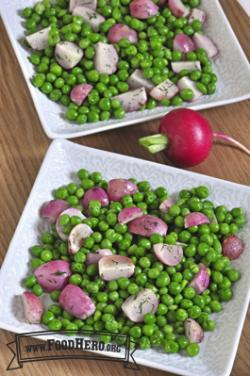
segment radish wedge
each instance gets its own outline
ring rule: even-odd
[[[86,261],[86,265],[94,264],[98,264],[99,260],[103,257],[112,255],[112,251],[109,249],[100,249],[95,252],[97,253],[90,252],[87,254]]]
[[[119,201],[126,195],[135,194],[138,190],[137,186],[134,183],[127,179],[113,179],[108,182],[108,186],[107,191],[110,200],[115,201]]]
[[[95,68],[99,73],[106,74],[110,74],[114,73],[117,69],[117,65],[119,58],[116,50],[114,46],[113,45],[101,42],[97,42],[95,46],[95,55],[94,62]]]
[[[55,58],[57,61],[59,65],[66,69],[71,69],[77,65],[79,63],[83,56],[83,50],[76,44],[72,42],[66,41],[62,41],[64,42],[60,42],[56,45],[55,52]]]
[[[199,61],[181,61],[179,62],[175,62],[171,63],[172,70],[176,73],[180,73],[183,70],[187,70],[190,72],[194,70],[201,70],[201,65]]]
[[[68,242],[68,249],[70,254],[74,254],[78,252],[83,245],[85,239],[90,236],[93,232],[93,231],[88,225],[84,224],[78,224],[72,229],[69,235]]]
[[[145,288],[147,289],[142,289],[137,296],[132,296],[128,297],[122,305],[121,308],[124,313],[131,321],[136,322],[143,322],[144,318],[144,316],[148,313],[155,313],[158,307],[159,303],[159,301],[157,297],[154,292],[150,289]]]
[[[240,239],[235,235],[230,235],[230,236],[223,240],[222,247],[222,251],[223,255],[227,257],[231,260],[234,260],[238,258],[243,253],[244,249],[244,244],[242,240]]]
[[[90,297],[78,286],[72,284],[68,284],[63,290],[60,295],[59,302],[62,308],[75,317],[79,318],[79,319],[83,320],[90,316],[94,313],[96,308],[94,303]]]
[[[99,269],[99,274],[102,280],[109,281],[120,279],[118,278],[124,277],[128,278],[132,276],[134,274],[135,266],[131,259],[125,256],[115,255],[112,255],[108,256],[104,256],[100,259],[98,263]]]
[[[205,11],[204,11],[201,9],[197,8],[193,8],[190,13],[189,18],[189,23],[191,23],[195,20],[197,20],[199,21],[203,24],[206,20],[206,15]]]
[[[125,208],[119,213],[118,218],[118,222],[124,224],[125,224],[134,220],[135,219],[143,216],[143,210],[137,207],[128,207],[130,208]]]
[[[156,244],[154,244],[153,249],[156,256],[163,264],[170,266],[174,266],[180,263],[183,257],[183,250],[182,246],[178,245],[171,245],[160,243]]]
[[[197,294],[201,294],[202,292],[206,290],[209,285],[210,281],[210,277],[209,276],[205,265],[201,264],[199,266],[199,271],[192,280],[189,286],[193,287],[196,290]]]
[[[184,34],[181,33],[176,35],[173,42],[173,46],[174,50],[176,50],[185,53],[192,51],[194,51],[195,47],[194,43],[190,37],[189,37],[185,34]]]
[[[131,112],[139,110],[143,106],[146,104],[147,100],[147,95],[146,91],[144,87],[142,87],[137,89],[126,92],[113,97],[113,99],[117,99],[121,102],[122,106],[126,112]]]
[[[174,205],[175,201],[173,199],[169,198],[167,199],[166,199],[160,204],[159,208],[161,212],[166,213],[167,213],[168,209],[173,205]]]
[[[108,195],[105,190],[100,187],[93,187],[86,191],[82,200],[81,199],[81,203],[85,209],[87,209],[90,201],[93,200],[98,200],[101,204],[102,207],[105,207],[109,205],[109,199]]]
[[[91,9],[85,6],[78,6],[73,9],[72,13],[74,16],[77,15],[82,17],[85,22],[91,25],[91,26],[95,33],[96,32],[98,31],[100,26],[105,20],[105,18],[94,10]]]
[[[51,28],[52,27],[48,27],[29,35],[25,38],[28,43],[32,49],[37,50],[43,50],[48,47],[48,42],[49,32]]]
[[[194,82],[187,77],[183,77],[179,80],[178,80],[177,84],[180,90],[187,89],[191,89],[193,93],[193,98],[189,100],[191,101],[189,102],[193,102],[200,99],[203,95],[196,87],[196,86],[195,82]]]
[[[167,79],[152,89],[149,94],[150,94],[150,96],[159,101],[159,100],[166,99],[170,99],[175,96],[178,92],[179,90],[178,88],[171,80]]]
[[[157,5],[155,4],[150,0],[134,0],[130,3],[129,7],[131,16],[136,18],[139,19],[143,19],[141,20],[147,19],[152,16],[155,16],[158,12],[159,9]]]
[[[189,318],[185,321],[184,325],[185,331],[185,335],[191,344],[192,343],[198,343],[202,342],[203,338],[204,338],[204,334],[203,330],[198,322],[193,319]]]
[[[85,84],[79,84],[73,87],[70,93],[70,97],[71,101],[75,103],[80,106],[84,101],[93,88],[93,86],[89,84],[83,83]]]
[[[184,17],[188,16],[189,12],[190,12],[189,8],[185,6],[181,0],[168,0],[168,6],[175,17]]]
[[[219,55],[219,51],[217,47],[211,39],[207,36],[196,32],[193,37],[193,40],[197,48],[201,48],[205,50],[206,51],[209,58],[213,58]]]
[[[40,215],[42,218],[46,218],[48,219],[50,223],[55,223],[57,219],[58,216],[64,211],[69,208],[69,205],[67,201],[56,199],[57,200],[52,200],[43,204],[40,210]]]
[[[132,43],[137,43],[138,39],[137,32],[126,25],[124,24],[117,23],[109,29],[108,36],[108,41],[111,43],[117,43],[123,38],[128,40]]]
[[[71,275],[70,265],[68,261],[60,260],[54,260],[46,263],[42,265],[35,269],[34,273],[39,283],[42,287],[45,292],[51,292],[55,290],[61,290],[68,282],[68,280]]]
[[[70,0],[69,9],[70,13],[71,12],[75,9],[74,8],[81,6],[94,10],[96,10],[97,4],[97,0]]]
[[[209,224],[210,222],[209,218],[204,214],[199,212],[192,212],[185,216],[184,221],[184,227],[187,228],[195,226],[198,226],[202,224]]]
[[[86,218],[82,213],[81,211],[75,208],[70,208],[60,213],[60,214],[57,219],[56,224],[56,229],[57,233],[61,239],[65,241],[68,239],[68,235],[66,234],[64,234],[62,226],[60,224],[60,217],[65,214],[69,216],[69,217],[76,216],[80,218],[82,220]]]
[[[22,299],[24,311],[24,315],[27,321],[32,324],[37,324],[41,322],[41,318],[43,313],[43,305],[39,297],[38,297],[33,293],[29,291],[25,291],[22,295]]]
[[[145,78],[142,71],[138,69],[136,69],[131,75],[128,80],[129,87],[132,89],[135,89],[143,87],[147,90],[145,91],[151,91],[154,87],[154,86],[153,82]]]
[[[149,237],[154,234],[166,235],[168,229],[167,225],[164,221],[159,218],[152,215],[143,215],[142,217],[138,218],[131,222],[130,222],[128,226],[129,230],[132,234],[139,235],[147,237]]]

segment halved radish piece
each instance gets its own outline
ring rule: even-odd
[[[68,284],[61,293],[59,298],[59,302],[63,309],[75,317],[79,318],[79,319],[83,320],[90,316],[94,313],[96,308],[94,303],[91,298],[87,294],[87,293],[78,286],[72,284]]]
[[[194,43],[190,37],[189,37],[185,34],[184,34],[181,33],[176,35],[173,41],[173,46],[174,50],[176,50],[185,53],[192,51],[196,48],[195,47]]]
[[[186,336],[190,343],[199,343],[203,340],[204,336],[204,334],[203,330],[198,322],[193,319],[189,318],[185,321],[184,325],[185,331],[185,336]]]
[[[137,111],[144,105],[146,104],[147,100],[147,95],[146,91],[144,87],[142,87],[137,89],[126,92],[113,97],[113,99],[117,99],[121,102],[122,106],[126,112],[130,112]]]
[[[85,84],[79,84],[73,87],[70,93],[70,97],[71,101],[75,103],[80,106],[84,101],[93,88],[94,87],[90,84],[83,83]]]
[[[79,6],[81,7],[81,6],[94,10],[96,10],[97,4],[97,0],[70,0],[69,9],[69,10],[71,13],[74,9],[75,8]]]
[[[183,257],[183,250],[182,246],[178,245],[172,245],[160,243],[156,244],[154,244],[153,249],[156,256],[163,264],[170,266],[174,266],[180,263]]]
[[[132,43],[137,43],[138,40],[137,33],[136,31],[132,29],[128,26],[124,24],[117,23],[109,29],[108,36],[108,41],[111,43],[118,43],[122,38],[127,39]]]
[[[189,15],[190,9],[184,5],[182,1],[180,0],[168,0],[168,6],[175,17],[185,17]]]
[[[109,281],[120,279],[118,278],[124,277],[128,278],[132,276],[134,272],[135,268],[135,266],[131,259],[125,256],[115,255],[111,255],[109,256],[105,256],[100,259],[98,263],[99,269],[99,274],[102,280]]]
[[[178,88],[171,80],[167,79],[152,89],[149,94],[150,94],[150,96],[159,101],[163,99],[170,99],[175,96],[178,92],[179,90]]]
[[[78,252],[83,245],[85,239],[90,236],[93,232],[93,231],[88,225],[84,224],[79,224],[75,226],[74,226],[69,235],[68,242],[68,250],[70,254],[74,254]]]
[[[86,191],[82,200],[81,199],[81,203],[85,209],[87,209],[90,201],[93,200],[98,200],[101,204],[102,207],[106,207],[109,203],[109,199],[108,195],[106,191],[100,187],[93,187]]]
[[[196,60],[198,61],[188,61],[172,62],[171,65],[172,69],[175,73],[179,73],[183,70],[187,70],[191,72],[191,71],[196,70],[201,70],[201,66],[200,61]]]
[[[222,247],[222,251],[223,255],[227,257],[231,260],[234,260],[238,258],[243,253],[244,249],[244,244],[242,240],[240,239],[235,235],[230,235],[225,239],[223,240]]]
[[[138,190],[137,185],[131,181],[127,179],[113,179],[108,182],[107,192],[110,199],[110,200],[115,201],[119,201],[126,195],[135,194]]]
[[[60,217],[63,215],[68,215],[69,217],[76,216],[80,218],[82,220],[86,218],[82,213],[81,211],[75,208],[69,208],[62,212],[61,212],[57,219],[56,224],[56,229],[57,233],[61,239],[65,241],[68,239],[69,235],[65,234],[64,235],[63,229],[60,223]]]
[[[192,280],[189,286],[193,287],[196,290],[197,294],[200,294],[207,289],[208,285],[209,287],[210,279],[209,274],[208,274],[206,266],[202,264],[199,264],[199,271]]]
[[[131,16],[136,18],[139,19],[148,19],[148,18],[157,14],[159,9],[157,5],[155,4],[150,0],[134,0],[130,3],[129,7]]]
[[[131,321],[136,322],[143,322],[144,318],[144,316],[148,313],[155,313],[157,309],[159,304],[159,300],[155,294],[151,289],[142,289],[137,296],[132,296],[128,297],[122,305],[121,308],[124,313]]]
[[[166,235],[168,227],[166,223],[164,221],[157,217],[152,215],[144,215],[134,220],[128,224],[129,231],[133,234],[138,235],[140,235],[145,237],[149,237],[154,234]]]
[[[206,51],[209,58],[213,58],[219,55],[219,51],[217,47],[211,39],[207,36],[196,32],[193,37],[193,40],[197,48],[201,48],[205,50]]]
[[[116,50],[114,46],[113,45],[101,42],[97,42],[95,46],[95,56],[94,61],[95,69],[100,73],[106,74],[110,74],[114,73],[117,69],[117,65],[119,58]]]
[[[76,44],[72,42],[66,41],[62,41],[57,44],[55,50],[55,58],[59,65],[66,69],[71,69],[77,65],[80,61],[82,58],[84,54],[82,49]]]
[[[189,21],[190,23],[194,21],[194,20],[198,20],[199,21],[203,24],[206,20],[206,12],[201,9],[197,8],[193,8],[190,13],[189,17]]]
[[[34,273],[39,283],[42,287],[45,292],[51,292],[55,290],[61,290],[68,282],[68,280],[71,275],[70,265],[68,261],[60,260],[54,260],[46,263],[42,265],[35,269]]]
[[[38,297],[33,293],[29,291],[25,291],[22,295],[22,299],[25,319],[30,323],[33,324],[37,324],[41,322],[41,318],[43,313],[43,305],[39,297]]]
[[[193,98],[189,101],[193,102],[201,98],[203,95],[196,87],[196,86],[195,82],[191,80],[187,77],[183,77],[179,80],[178,80],[177,84],[180,90],[185,89],[191,89],[193,93]]]
[[[55,223],[57,218],[59,215],[61,213],[66,210],[69,206],[68,202],[64,200],[56,199],[57,200],[52,200],[43,204],[40,210],[40,215],[42,218],[46,218],[48,219],[50,223]]]
[[[125,208],[119,213],[118,218],[119,223],[125,224],[134,220],[135,219],[143,216],[143,210],[137,207],[128,207],[130,208]]]
[[[131,75],[128,80],[129,87],[132,89],[135,89],[143,87],[147,90],[145,91],[151,91],[154,87],[154,86],[153,82],[145,78],[142,71],[138,69],[136,69]]]
[[[204,214],[200,212],[192,212],[185,216],[184,221],[184,227],[187,228],[194,226],[198,226],[202,224],[209,224],[210,222],[209,218]]]
[[[87,254],[86,261],[86,265],[95,264],[97,264],[101,258],[105,256],[109,256],[112,255],[112,251],[109,249],[100,249],[95,252],[97,253],[90,252]]]
[[[96,32],[99,30],[100,24],[104,22],[105,20],[105,18],[94,10],[91,9],[85,6],[78,6],[73,9],[72,14],[81,16],[85,22],[91,25],[92,29]]]
[[[51,28],[50,26],[46,28],[45,28],[27,36],[25,38],[28,43],[32,49],[37,50],[43,50],[48,47],[48,42],[49,32]]]
[[[166,213],[171,206],[174,205],[175,201],[173,199],[169,198],[165,199],[160,205],[159,208],[161,212]]]

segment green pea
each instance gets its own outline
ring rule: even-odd
[[[200,350],[199,345],[196,343],[190,343],[186,346],[185,351],[186,349],[186,354],[191,357],[197,356],[199,354]]]

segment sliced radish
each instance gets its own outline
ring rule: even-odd
[[[142,236],[149,237],[154,234],[166,235],[168,229],[167,225],[164,221],[159,218],[152,215],[144,215],[140,217],[129,223],[128,228],[129,226],[129,232],[136,235],[140,235]]]
[[[92,200],[96,200],[100,202],[102,207],[104,207],[108,206],[109,202],[109,198],[107,192],[103,189],[100,187],[93,187],[86,191],[82,200],[81,199],[81,203],[85,209],[87,209],[90,201]]]
[[[151,91],[154,87],[154,86],[153,82],[145,78],[142,71],[138,69],[136,69],[131,75],[128,80],[129,87],[132,89],[135,89],[143,87],[147,90],[145,91]]]
[[[135,219],[143,216],[143,210],[137,207],[128,207],[130,208],[125,208],[119,213],[118,218],[119,223],[125,224],[134,220]]]
[[[84,224],[78,224],[72,229],[69,235],[68,242],[68,249],[70,254],[74,254],[78,252],[83,245],[84,241],[84,239],[88,238],[93,232],[93,231],[88,225]]]
[[[185,89],[191,89],[193,93],[193,98],[189,101],[193,102],[201,98],[203,95],[196,87],[196,86],[195,82],[191,80],[187,77],[183,77],[179,80],[178,80],[177,84],[180,90]]]
[[[80,106],[84,101],[93,88],[93,86],[89,84],[83,83],[85,84],[79,84],[73,87],[70,93],[70,97],[71,101],[75,103]]]
[[[95,264],[97,264],[101,258],[105,256],[109,256],[112,255],[112,251],[109,249],[100,249],[95,252],[97,253],[90,252],[87,254],[86,261],[86,265]]]
[[[157,309],[159,304],[159,300],[155,294],[151,289],[142,289],[137,296],[132,296],[128,297],[122,305],[121,308],[124,313],[131,321],[136,322],[143,322],[144,318],[144,316],[148,313],[155,313]]]
[[[208,288],[210,282],[210,278],[205,265],[201,264],[199,266],[199,271],[192,280],[190,284],[190,286],[194,288],[196,290],[197,294],[200,294]]]
[[[71,69],[77,65],[80,61],[84,55],[83,51],[79,46],[72,42],[66,41],[62,41],[57,44],[55,50],[55,58],[57,61],[59,65],[66,69]]]
[[[210,222],[209,218],[204,214],[200,212],[192,212],[185,216],[184,221],[184,227],[187,228],[195,226],[198,226],[202,224],[209,224]]]
[[[189,17],[189,21],[190,23],[194,21],[194,20],[198,20],[199,21],[203,24],[206,20],[206,12],[201,9],[197,8],[193,8],[190,13]]]
[[[159,101],[159,100],[166,99],[170,99],[175,96],[178,92],[179,90],[178,88],[171,80],[167,79],[152,89],[149,94],[150,94],[150,96]]]
[[[68,215],[69,217],[76,216],[80,218],[82,220],[86,218],[82,213],[81,211],[75,208],[70,208],[60,213],[60,214],[57,219],[56,224],[56,229],[57,233],[61,239],[65,241],[68,239],[68,235],[66,234],[64,234],[62,226],[60,224],[60,217],[63,215]]]
[[[182,1],[180,0],[168,0],[168,6],[175,17],[185,17],[189,15],[190,9],[184,5]]]
[[[209,58],[213,58],[219,55],[219,51],[217,47],[211,39],[207,36],[196,32],[193,37],[193,40],[197,48],[201,48],[205,50],[206,51]]]
[[[193,319],[189,318],[185,321],[184,325],[185,331],[185,335],[191,344],[192,343],[198,343],[202,342],[203,338],[204,338],[204,334],[203,330],[198,322]]]
[[[163,264],[170,266],[174,266],[180,263],[183,257],[183,250],[182,246],[178,245],[171,245],[160,243],[156,244],[154,244],[153,249],[156,256]]]
[[[116,255],[112,255],[108,256],[102,256],[98,263],[99,271],[100,278],[106,281],[110,281],[120,279],[118,278],[124,277],[128,278],[132,276],[134,274],[135,266],[131,259],[125,256]]]
[[[101,42],[97,42],[95,46],[95,56],[94,61],[95,69],[100,73],[106,74],[110,74],[114,73],[117,69],[117,65],[119,58],[116,50],[114,46],[113,45]]]
[[[148,18],[157,14],[159,9],[157,5],[155,4],[150,0],[134,0],[130,3],[129,7],[131,16],[140,19],[148,19]]]
[[[43,50],[48,47],[48,42],[49,32],[51,28],[50,26],[46,28],[45,28],[27,36],[25,38],[28,43],[32,49],[37,50]]]
[[[243,253],[244,249],[244,244],[242,240],[240,239],[235,235],[231,235],[225,239],[224,240],[222,244],[222,251],[223,255],[227,257],[231,260],[234,260],[238,258]]]
[[[109,29],[108,36],[108,41],[111,43],[117,43],[122,39],[124,38],[129,40],[132,43],[137,43],[138,39],[137,32],[126,25],[124,24],[117,23]]]
[[[34,293],[27,291],[25,291],[22,295],[22,299],[24,311],[24,315],[27,321],[32,324],[37,324],[41,322],[41,318],[43,313],[43,305],[39,297],[37,297]]]
[[[46,263],[36,268],[34,273],[37,279],[39,284],[41,285],[45,292],[51,292],[55,290],[61,290],[68,282],[68,280],[71,275],[70,265],[68,261],[60,260],[54,260]]]
[[[102,24],[105,20],[105,18],[94,10],[91,9],[85,6],[78,6],[73,9],[72,14],[81,16],[85,22],[91,25],[92,29],[96,32],[99,30],[100,24]]]
[[[69,9],[70,13],[71,12],[75,9],[74,8],[81,6],[94,10],[96,10],[97,4],[97,0],[70,0]]]
[[[69,206],[68,202],[67,202],[63,200],[55,199],[57,200],[52,200],[43,204],[40,210],[40,215],[42,218],[46,218],[48,219],[50,223],[55,223],[57,218],[59,215],[61,213],[66,210]]]
[[[147,95],[146,91],[144,87],[142,87],[137,89],[126,92],[113,97],[113,99],[117,99],[121,102],[122,106],[126,112],[130,112],[137,111],[144,105],[146,104],[147,100]]]
[[[108,182],[108,186],[107,191],[110,200],[115,201],[119,201],[126,195],[135,194],[138,190],[137,185],[127,179],[113,179]]]
[[[60,295],[59,302],[63,309],[75,317],[79,318],[79,319],[83,320],[90,316],[94,313],[96,308],[94,303],[91,298],[87,294],[87,293],[78,286],[72,284],[68,284],[63,290]]]
[[[174,51],[175,50],[185,53],[192,51],[196,48],[195,47],[194,43],[190,37],[189,37],[185,34],[177,34],[174,39],[173,44]]]
[[[187,70],[191,72],[191,71],[196,70],[201,70],[201,66],[200,61],[196,60],[198,61],[188,61],[172,62],[171,65],[173,71],[178,74],[179,73],[183,70]]]
[[[159,208],[160,210],[160,211],[164,213],[168,212],[168,210],[173,204],[174,206],[175,201],[173,199],[169,198],[165,200],[160,204]]]

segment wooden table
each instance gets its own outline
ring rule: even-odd
[[[3,26],[1,22],[0,27],[1,38],[0,49],[0,88],[1,92],[0,105],[0,185],[1,189],[0,200],[0,263],[4,258],[10,241],[34,181],[43,158],[51,141],[46,136],[43,131],[19,66]],[[167,162],[163,154],[152,156],[136,144],[138,138],[157,130],[158,120],[147,123],[76,139],[77,143],[163,163]],[[55,376],[72,376],[82,374],[86,376],[110,375],[117,376],[131,375],[133,371],[126,370],[122,364],[109,362],[75,361],[60,361],[30,363],[14,373],[18,376],[38,375]],[[250,185],[250,159],[244,153],[229,147],[216,145],[208,160],[201,165],[192,169],[194,171],[243,184]],[[250,108],[248,101],[202,112],[217,130],[226,132],[250,147],[250,134],[249,130]],[[250,45],[249,40],[250,20],[235,0],[221,0],[222,5],[247,56],[250,57]],[[232,373],[233,376],[246,376],[250,374],[250,310],[245,324]],[[14,339],[13,333],[0,330],[0,375],[8,375],[6,368],[10,360],[11,355],[5,344]],[[141,367],[137,374],[139,376],[162,376],[168,374],[157,370]]]

